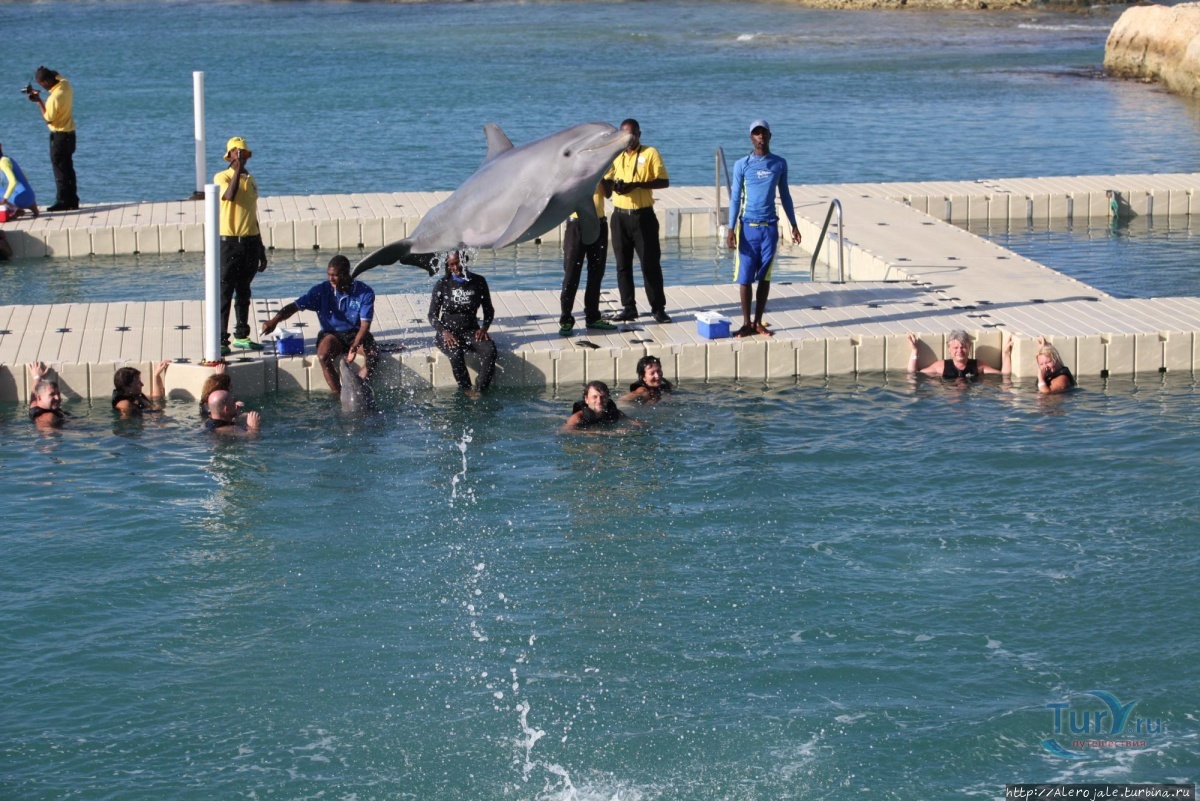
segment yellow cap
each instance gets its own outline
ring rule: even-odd
[[[235,136],[228,140],[224,157],[226,161],[231,161],[230,152],[235,149],[245,150],[247,152],[247,156],[252,155],[248,148],[244,138]]]

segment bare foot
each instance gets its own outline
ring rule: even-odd
[[[465,389],[463,391],[466,396],[473,399],[478,399],[481,397],[481,393],[474,389]]]
[[[756,333],[770,337],[774,337],[774,333],[769,330],[763,323],[757,323],[755,327]]]
[[[755,327],[748,324],[743,326],[732,335],[736,338],[742,338],[752,336],[757,333]]]
[[[9,213],[8,218],[11,222],[19,219],[23,217],[25,213],[24,209],[17,208],[13,212]]]

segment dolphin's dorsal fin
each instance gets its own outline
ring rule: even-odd
[[[512,143],[506,135],[496,123],[489,123],[484,126],[484,131],[487,143],[487,153],[484,160],[485,164],[489,162],[498,156],[514,148]]]

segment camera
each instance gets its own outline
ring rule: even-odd
[[[36,93],[31,84],[27,83],[20,91],[25,95],[31,97]]]
[[[627,190],[628,184],[622,180],[618,179],[614,181],[614,191],[619,193],[623,193]]]

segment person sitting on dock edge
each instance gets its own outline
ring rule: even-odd
[[[474,397],[487,390],[492,380],[496,358],[496,346],[488,331],[495,314],[487,282],[482,276],[468,272],[463,264],[463,253],[452,251],[446,255],[444,276],[434,285],[427,319],[435,330],[435,341],[438,347],[449,359],[452,371],[460,389],[469,396]],[[469,373],[465,361],[465,354],[468,349],[476,353],[481,361],[476,388],[472,389]],[[483,314],[482,323],[478,318],[478,311],[482,308]]]
[[[351,264],[345,256],[335,255],[327,266],[327,280],[312,287],[307,293],[285,307],[270,320],[262,324],[261,333],[265,335],[272,333],[281,322],[288,319],[301,310],[316,311],[320,327],[317,337],[317,355],[328,386],[334,394],[341,394],[341,380],[335,360],[344,356],[347,363],[352,363],[361,351],[366,364],[359,376],[370,381],[378,362],[379,354],[370,329],[374,315],[375,293],[369,285],[351,278]]]
[[[3,199],[4,206],[9,210],[8,220],[20,219],[24,214],[26,210],[30,211],[32,218],[36,219],[39,215],[39,211],[36,201],[36,196],[33,190],[19,165],[10,157],[3,154],[2,146],[0,146],[0,173],[5,179],[5,188]]]
[[[249,310],[251,297],[251,283],[257,274],[267,269],[268,261],[257,218],[258,187],[254,178],[245,167],[252,154],[243,138],[235,136],[228,140],[224,157],[231,167],[215,175],[214,182],[222,191],[220,207],[220,270],[222,355],[231,353],[228,327],[230,308],[233,304],[236,319],[232,347],[245,350],[263,350],[262,344],[250,340]]]
[[[757,119],[750,124],[750,137],[754,152],[736,161],[731,180],[731,192],[727,246],[738,251],[736,281],[739,285],[744,324],[733,336],[774,335],[762,321],[770,291],[771,276],[779,240],[778,219],[775,197],[777,190],[791,229],[792,243],[799,244],[801,240],[788,184],[786,160],[770,152],[771,131],[766,119]],[[756,281],[758,285],[753,321],[751,317],[751,303]]]

